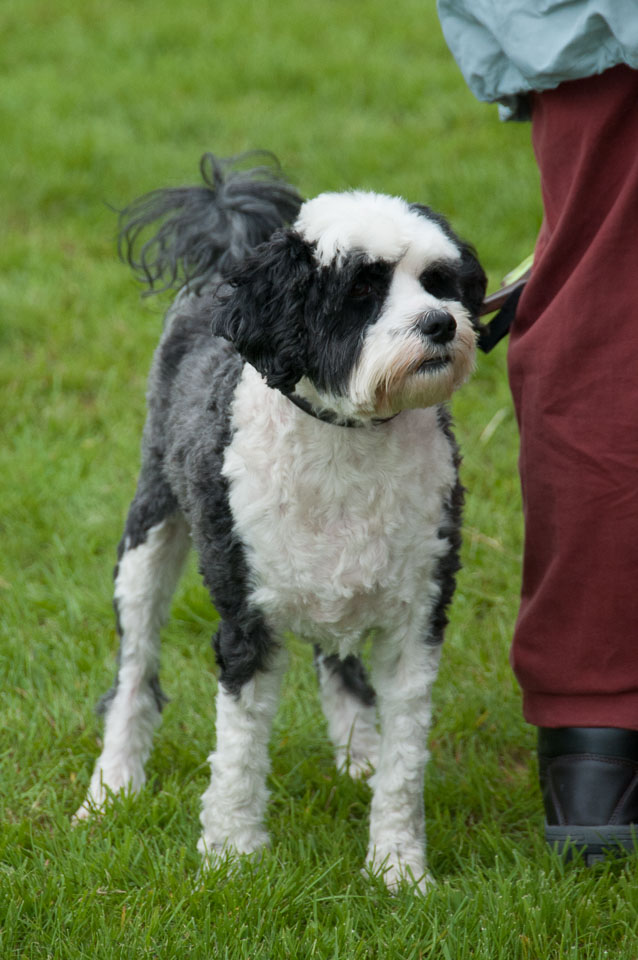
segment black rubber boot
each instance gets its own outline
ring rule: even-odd
[[[549,844],[568,858],[581,851],[588,866],[612,853],[638,852],[638,731],[609,728],[564,727],[560,728],[539,728],[538,737],[539,772],[546,817],[545,836]]]

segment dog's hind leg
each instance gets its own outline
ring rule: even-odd
[[[272,723],[277,708],[280,683],[287,661],[286,651],[271,640],[265,627],[259,621],[242,628],[223,620],[215,640],[215,648],[221,671],[217,699],[216,734],[217,738],[216,749],[209,757],[212,775],[210,784],[202,798],[201,820],[203,831],[198,846],[206,867],[217,858],[256,853],[268,844],[268,835],[263,824],[268,796],[267,781],[270,765],[268,746]]]
[[[407,630],[403,638],[377,636],[373,644],[373,677],[377,691],[381,724],[381,747],[379,761],[373,780],[373,795],[370,820],[370,840],[367,863],[372,872],[382,874],[386,885],[393,890],[401,882],[415,883],[419,889],[425,890],[429,879],[425,872],[425,818],[423,797],[425,768],[428,757],[427,738],[431,717],[431,689],[437,674],[441,646],[424,643],[422,631]]]
[[[109,795],[123,789],[137,791],[145,781],[144,766],[150,752],[153,733],[159,721],[164,699],[159,683],[159,631],[169,612],[172,595],[177,584],[190,544],[188,527],[166,487],[155,486],[153,499],[146,495],[142,475],[136,497],[131,505],[116,567],[114,603],[120,642],[117,677],[113,688],[102,700],[98,710],[106,715],[103,748],[94,770],[86,800],[75,816],[80,819],[103,807]]]
[[[369,682],[363,665],[357,657],[350,655],[342,659],[336,656],[324,656],[319,648],[315,646],[315,661],[319,682],[321,703],[328,726],[328,732],[335,749],[336,764],[339,771],[348,773],[353,779],[368,775],[376,766],[378,761],[380,738],[377,727],[376,694]]]

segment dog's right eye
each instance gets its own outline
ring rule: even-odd
[[[425,270],[422,274],[420,278],[421,283],[425,290],[438,299],[445,300],[455,300],[459,299],[459,292],[456,272],[444,266],[434,266]]]

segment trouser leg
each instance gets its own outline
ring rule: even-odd
[[[510,380],[521,434],[520,469],[525,517],[525,548],[521,604],[512,649],[512,664],[523,690],[525,717],[538,726],[614,726],[638,729],[638,663],[636,635],[638,616],[638,268],[636,237],[638,211],[638,72],[620,67],[594,78],[565,84],[534,98],[532,134],[541,176],[544,216],[532,277],[520,301],[509,347]]]

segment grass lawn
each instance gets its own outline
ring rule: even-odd
[[[404,195],[439,208],[478,249],[493,284],[531,250],[540,219],[537,179],[526,125],[499,126],[495,109],[474,102],[443,43],[432,2],[364,0],[240,0],[222,5],[195,0],[23,0],[0,8],[0,167],[0,353],[1,481],[0,652],[2,695],[0,718],[0,958],[324,958],[498,958],[532,960],[638,957],[636,861],[591,869],[561,863],[545,850],[531,729],[521,720],[518,690],[508,667],[508,645],[516,612],[521,548],[516,429],[506,382],[504,348],[481,360],[475,377],[453,402],[467,496],[464,561],[437,688],[426,799],[429,822],[429,865],[438,885],[425,900],[406,890],[394,897],[359,874],[366,847],[369,789],[336,774],[320,712],[309,650],[297,643],[272,742],[270,829],[274,844],[260,866],[196,877],[199,798],[209,777],[206,757],[214,742],[215,668],[209,642],[216,618],[192,564],[178,592],[163,651],[164,686],[171,697],[149,766],[150,781],[140,797],[121,799],[103,820],[72,828],[69,819],[83,798],[102,733],[92,707],[111,682],[117,644],[111,612],[111,570],[125,512],[134,489],[147,371],[166,302],[140,299],[133,279],[115,258],[113,206],[122,206],[149,188],[192,181],[205,149],[225,155],[260,146],[273,150],[304,194],[358,186]]]

